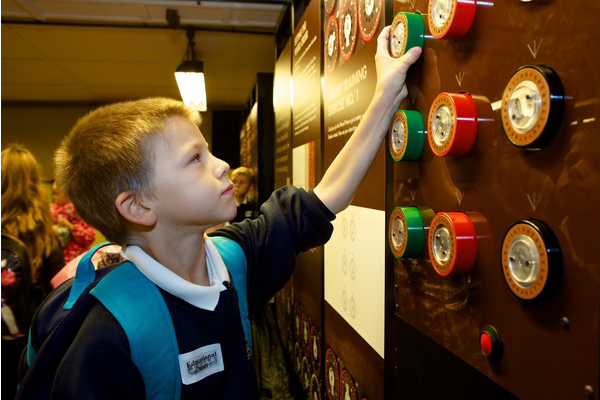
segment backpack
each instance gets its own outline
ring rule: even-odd
[[[98,249],[111,243],[102,243],[88,251],[79,262],[75,277],[56,288],[37,311],[30,331],[28,344],[21,363],[21,374],[23,378],[16,399],[24,399],[49,396],[57,368],[93,305],[99,300],[120,324],[128,338],[132,358],[144,380],[147,399],[179,399],[181,392],[181,374],[178,361],[179,351],[173,324],[166,304],[156,285],[142,274],[135,265],[129,261],[95,271],[91,258]],[[246,258],[240,246],[233,240],[217,236],[211,239],[228,269],[238,294],[241,317],[247,344],[251,349],[251,335],[246,292]]]
[[[27,332],[32,317],[35,311],[35,304],[31,299],[33,283],[29,258],[27,249],[21,241],[6,234],[1,234],[1,295],[2,301],[1,305],[2,323],[1,333],[3,339],[13,339],[21,336]]]

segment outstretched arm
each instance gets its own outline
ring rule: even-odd
[[[326,172],[323,178],[315,188],[314,192],[330,211],[337,213],[348,207],[354,195],[367,173],[387,132],[392,116],[408,93],[405,83],[405,79],[409,68],[418,58],[421,53],[421,48],[413,48],[399,59],[392,58],[388,53],[387,46],[390,29],[388,25],[379,35],[377,52],[375,56],[377,75],[377,84],[374,96],[363,118],[352,135]]]

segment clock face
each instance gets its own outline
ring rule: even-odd
[[[356,43],[357,29],[357,0],[343,0],[339,18],[339,43],[341,55],[343,60],[346,61],[351,57]]]
[[[325,43],[324,44],[324,50],[325,68],[326,74],[329,74],[335,70],[337,62],[339,51],[338,28],[338,23],[336,18],[332,15],[329,19],[326,28],[324,36]]]
[[[331,348],[329,348],[326,353],[325,362],[325,383],[327,396],[329,400],[338,399],[340,394],[339,387],[340,381],[338,365],[337,358],[335,354]]]
[[[341,380],[341,399],[348,400],[357,400],[356,388],[352,377],[348,371],[344,369],[342,373]]]
[[[362,39],[366,42],[370,41],[374,36],[377,31],[383,6],[383,0],[358,0],[359,29]]]

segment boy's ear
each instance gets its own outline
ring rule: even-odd
[[[115,204],[120,214],[127,220],[136,224],[147,226],[153,226],[156,222],[156,216],[152,209],[146,206],[140,198],[129,192],[122,192],[116,197]]]

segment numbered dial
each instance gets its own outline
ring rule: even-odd
[[[294,361],[295,369],[296,373],[299,375],[301,374],[302,364],[302,359],[303,357],[301,348],[299,343],[295,343],[294,352],[294,357],[295,363]]]
[[[457,93],[449,93],[443,92],[436,97],[430,109],[428,120],[428,138],[429,144],[434,154],[438,156],[448,156],[459,157],[464,155],[469,152],[474,142],[477,130],[477,115],[475,103],[470,95]]]
[[[304,351],[304,355],[306,358],[310,358],[310,348],[309,344],[310,338],[310,323],[309,318],[306,312],[305,311],[302,315],[302,347]]]
[[[392,158],[396,161],[413,161],[419,159],[422,153],[425,140],[425,131],[422,116],[418,111],[406,110],[398,110],[395,114],[392,120],[389,133],[389,145]]]
[[[423,252],[425,244],[425,229],[422,216],[419,210],[415,207],[396,207],[393,211],[390,218],[389,233],[389,241],[392,252],[396,258],[413,258],[420,257]]]
[[[383,5],[383,0],[358,0],[359,29],[362,39],[366,42],[370,41],[373,37],[378,27]]]
[[[424,37],[424,24],[422,16],[420,14],[399,12],[395,16],[390,29],[390,34],[388,44],[388,49],[391,56],[395,58],[399,58],[408,51],[411,47],[423,47]]]
[[[310,382],[311,372],[309,362],[308,360],[305,356],[302,361],[302,371],[301,373],[303,390],[308,391],[310,386]]]
[[[343,0],[339,18],[339,43],[341,56],[344,61],[348,61],[353,52],[355,46],[357,33],[357,0]]]
[[[310,387],[310,395],[309,400],[320,400],[321,398],[321,393],[319,380],[315,374],[313,374],[311,378]]]
[[[336,1],[334,0],[324,0],[324,5],[325,11],[329,14],[331,14],[335,6]]]
[[[301,320],[302,313],[301,308],[298,302],[295,302],[294,309],[294,331],[297,344],[298,343],[300,343],[302,339]]]
[[[438,274],[443,276],[452,275],[461,275],[470,272],[475,263],[476,255],[476,238],[474,226],[470,218],[465,214],[461,212],[437,213],[430,226],[428,240],[428,244],[430,259],[434,268]]]
[[[341,380],[341,399],[347,400],[349,399],[353,400],[357,400],[357,396],[355,384],[353,379],[348,370],[344,369],[342,373]]]
[[[430,31],[436,39],[460,39],[467,33],[472,23],[475,14],[476,6],[476,0],[430,0],[428,7],[428,22]]]
[[[558,76],[551,68],[541,65],[536,66],[526,66],[519,69],[513,76],[506,87],[503,95],[501,111],[504,130],[509,140],[515,145],[521,147],[541,147],[550,141],[560,126],[564,109],[564,93],[561,81]]]
[[[339,369],[337,359],[335,354],[331,348],[329,348],[326,353],[325,364],[325,383],[327,396],[329,400],[334,400],[340,399],[340,380]]]
[[[324,49],[325,69],[326,73],[329,74],[335,70],[337,62],[339,50],[338,29],[338,24],[337,19],[333,14],[329,19],[326,28],[324,37],[325,37]]]
[[[562,273],[562,258],[559,245],[555,235],[545,223],[534,219],[519,222],[513,225],[505,236],[502,247],[502,263],[504,276],[510,288],[514,294],[525,300],[539,299],[549,296],[556,289]]]
[[[320,333],[314,325],[311,329],[310,354],[311,361],[314,373],[319,376],[321,365],[321,346]]]

